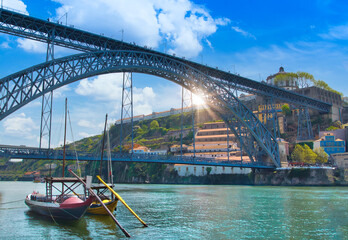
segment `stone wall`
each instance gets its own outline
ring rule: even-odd
[[[343,169],[321,169],[299,168],[295,168],[291,169],[287,169],[274,171],[262,170],[258,170],[254,172],[254,185],[266,185],[289,186],[341,186],[348,186],[348,171]]]

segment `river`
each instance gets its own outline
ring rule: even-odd
[[[117,211],[117,218],[123,227],[129,232],[133,239],[267,239],[348,239],[348,187],[295,187],[243,186],[185,185],[117,184],[116,190],[132,208],[150,226],[146,228],[119,203]],[[20,182],[0,182],[0,239],[98,239],[125,238],[110,217],[86,216],[78,221],[67,222],[55,221],[49,218],[44,218],[30,212],[24,202],[25,196],[33,190],[44,192],[45,187],[44,183]]]

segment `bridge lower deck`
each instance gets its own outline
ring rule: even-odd
[[[247,168],[270,169],[276,168],[271,164],[268,165],[263,162],[244,162],[240,160],[220,160],[212,158],[185,156],[157,155],[138,154],[120,153],[113,153],[111,156],[111,161],[116,162],[138,162],[149,163],[172,164],[197,165],[212,166],[237,167]],[[0,157],[5,157],[15,159],[23,159],[46,160],[63,160],[63,150],[43,149],[27,147],[6,146],[2,145],[0,148]],[[72,160],[76,160],[76,154],[79,161],[100,161],[100,156],[91,153],[67,151],[65,159],[68,161]],[[107,161],[106,156],[102,161]]]

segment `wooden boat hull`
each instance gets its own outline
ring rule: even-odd
[[[105,209],[102,205],[97,203],[92,203],[88,209],[87,208],[87,212],[88,214],[97,215],[108,215],[107,211]],[[114,212],[117,206],[118,199],[117,201],[117,199],[113,201],[109,200],[108,202],[104,202],[104,203],[110,211],[112,213]]]
[[[34,200],[31,200],[31,198],[29,194],[25,200],[26,205],[30,208],[31,212],[32,211],[42,215],[61,219],[76,220],[82,217],[85,213],[87,209],[91,204],[93,202],[94,198],[88,198],[86,201],[78,203],[64,204],[64,202],[61,204],[54,202],[42,202]]]

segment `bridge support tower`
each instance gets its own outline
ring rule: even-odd
[[[314,138],[313,133],[308,107],[299,106],[298,123],[297,141],[298,140],[309,140]]]
[[[39,148],[42,148],[44,144],[45,146],[47,143],[47,148],[50,148],[51,142],[51,137],[52,115],[53,93],[53,91],[50,91],[43,95],[42,98],[41,125],[40,123],[40,135]],[[46,62],[53,60],[54,60],[54,32],[53,32],[49,41],[47,43]],[[44,92],[44,89],[48,86],[54,85],[53,79],[54,78],[50,79],[47,78],[48,72],[46,69],[44,73],[45,78],[42,89]],[[52,65],[52,68],[54,68],[54,65]],[[54,69],[52,69],[53,71],[54,73]]]
[[[122,146],[124,138],[124,135],[123,137],[125,131],[124,126],[124,119],[130,119],[131,121],[131,156],[133,156],[133,148],[134,144],[133,139],[134,141],[133,128],[133,89],[132,72],[123,72],[123,78],[122,99],[121,118],[120,139],[120,152],[122,152]]]

